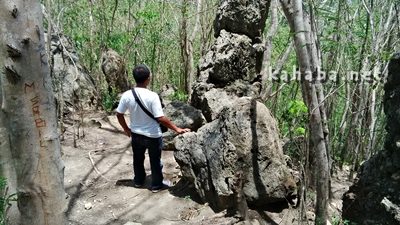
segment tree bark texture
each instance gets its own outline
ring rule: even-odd
[[[188,4],[190,4],[188,0],[182,0],[182,15],[180,33],[181,55],[182,59],[183,71],[184,89],[189,96],[191,96],[194,73],[193,50],[193,46],[196,35],[197,35],[200,22],[200,17],[202,5],[202,0],[197,0],[196,15],[195,20],[194,27],[190,36],[189,37],[188,31],[189,33],[188,27],[189,23],[188,8]]]
[[[269,69],[272,65],[271,61],[273,46],[272,42],[274,37],[277,32],[278,28],[278,1],[276,0],[272,0],[270,4],[271,19],[270,26],[265,39],[265,50],[263,54],[263,60],[261,68],[261,72],[260,72],[262,77],[261,79],[263,83],[262,88],[260,95],[262,100],[264,101],[267,99],[268,91],[271,87],[271,86],[272,85],[267,83],[268,79],[268,77],[272,75],[268,73]]]
[[[1,104],[3,127],[7,131],[11,153],[14,163],[17,178],[18,206],[21,216],[21,225],[60,225],[65,224],[64,210],[66,205],[63,184],[63,164],[61,159],[60,144],[57,127],[55,100],[53,95],[49,67],[46,54],[44,38],[42,12],[40,2],[32,0],[6,0],[0,2],[0,20],[1,44],[0,59],[4,59],[1,63],[1,79],[2,99]]]
[[[5,128],[6,118],[1,109],[0,111],[0,176],[7,179],[7,191],[6,195],[13,194],[17,192],[16,187],[16,177],[14,165],[11,153],[10,143],[7,129]],[[11,205],[5,216],[6,224],[11,225],[15,225],[19,224],[19,214],[16,202],[11,202],[10,201]],[[3,99],[1,85],[1,78],[0,81],[0,106]],[[4,60],[0,57],[0,65]]]
[[[307,78],[316,72],[319,62],[318,57],[315,51],[315,40],[309,30],[310,24],[309,18],[303,14],[302,0],[297,0],[291,1],[281,0],[283,10],[291,28],[294,38],[296,54],[299,65],[302,80],[301,82],[303,97],[309,109],[310,122],[310,136],[315,158],[313,166],[317,177],[317,184],[316,189],[317,193],[316,212],[316,217],[315,224],[327,224],[327,208],[329,193],[329,164],[323,124],[323,120],[321,110],[321,104],[318,98],[318,91],[317,82],[311,82]]]

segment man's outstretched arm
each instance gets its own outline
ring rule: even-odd
[[[179,134],[186,133],[186,132],[190,132],[190,129],[186,128],[180,128],[178,127],[166,117],[164,116],[157,118],[158,122]]]

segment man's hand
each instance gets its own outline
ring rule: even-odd
[[[162,124],[170,129],[171,129],[177,133],[178,134],[182,134],[188,132],[192,131],[191,130],[187,128],[180,128],[178,127],[166,117],[164,116],[157,118],[158,122],[162,123]]]
[[[176,133],[181,134],[192,131],[188,128],[177,128],[175,131]]]

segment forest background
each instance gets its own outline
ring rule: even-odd
[[[110,110],[117,99],[117,93],[107,93],[105,82],[101,77],[100,54],[107,48],[114,49],[123,57],[129,69],[129,79],[133,82],[130,70],[138,63],[146,63],[152,70],[153,75],[152,90],[159,91],[164,84],[172,84],[178,87],[172,98],[186,101],[189,97],[190,87],[187,83],[195,77],[200,58],[206,54],[214,40],[213,23],[218,5],[216,0],[204,1],[159,1],[155,0],[133,1],[113,1],[97,0],[84,1],[46,0],[44,3],[50,18],[54,18],[51,29],[62,31],[75,42],[83,64],[96,81],[102,94],[102,104],[106,110]],[[351,165],[354,172],[360,163],[383,148],[385,131],[385,119],[382,106],[383,85],[387,72],[388,60],[399,48],[399,4],[394,0],[387,1],[379,0],[333,1],[324,0],[320,1],[305,1],[304,9],[308,12],[315,23],[318,50],[321,61],[321,71],[336,74],[337,79],[327,80],[323,86],[325,93],[324,103],[327,114],[326,123],[328,123],[330,138],[329,148],[334,165],[343,166],[343,164]],[[302,99],[300,83],[295,81],[285,82],[285,70],[291,77],[294,69],[298,67],[289,26],[278,1],[272,0],[263,41],[266,48],[263,64],[269,77],[282,78],[266,80],[266,94],[263,99],[278,121],[282,137],[291,139],[305,136],[308,122],[307,108]],[[369,81],[353,74],[362,74],[373,78]]]
[[[318,108],[323,108],[322,121],[323,134],[330,165],[331,172],[346,165],[351,167],[350,180],[361,163],[383,149],[386,123],[382,105],[383,87],[390,57],[399,50],[400,6],[396,0],[327,1],[329,0],[315,1],[303,1],[305,13],[310,21],[312,39],[316,47],[316,57],[320,63],[320,70],[327,74],[335,74],[337,79],[327,79],[318,91],[324,97],[318,100]],[[190,101],[192,83],[196,78],[198,67],[214,41],[214,30],[213,23],[219,2],[213,0],[179,1],[118,1],[93,0],[87,1],[65,1],[45,0],[45,27],[49,38],[50,34],[64,35],[72,40],[84,66],[96,83],[103,108],[110,113],[118,99],[119,90],[109,91],[101,70],[101,54],[108,49],[113,49],[122,56],[129,72],[129,78],[132,84],[131,69],[139,63],[146,63],[153,71],[151,90],[160,91],[167,83],[176,86],[176,91],[169,97],[183,101]],[[304,68],[295,50],[300,48],[293,43],[293,37],[298,35],[289,29],[292,24],[288,24],[288,3],[281,8],[280,1],[272,0],[267,20],[267,24],[261,42],[265,48],[260,76],[262,82],[260,99],[270,108],[279,125],[281,138],[286,141],[298,142],[306,147],[295,149],[289,148],[287,154],[302,166],[309,160],[307,150],[310,120],[309,105],[303,101],[305,91],[300,82],[286,80],[288,74],[296,74],[299,68]],[[374,79],[365,80],[365,75]]]

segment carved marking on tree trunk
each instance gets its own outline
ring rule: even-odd
[[[18,10],[15,4],[11,12],[11,15],[15,18],[17,18],[18,14]]]
[[[30,38],[28,37],[24,37],[26,38],[22,38],[24,39],[20,42],[26,45],[29,44],[30,40]]]
[[[27,90],[28,88],[31,89],[35,89],[35,85],[33,81],[31,84],[25,83],[24,91],[26,95],[27,94]]]
[[[50,72],[45,53],[42,10],[39,1],[8,0],[0,1],[0,30],[5,31],[6,35],[1,38],[1,45],[6,48],[0,54],[4,62],[0,69],[0,73],[4,73],[3,77],[5,81],[1,83],[3,91],[3,104],[11,103],[3,107],[7,113],[6,124],[13,123],[13,129],[7,129],[13,153],[11,157],[16,163],[16,175],[18,194],[18,208],[21,214],[19,225],[63,225],[67,224],[64,213],[65,202],[63,184],[62,163],[60,155],[60,145],[56,129],[55,106],[52,102],[51,96],[52,90]]]
[[[21,76],[20,76],[12,65],[6,65],[5,67],[5,71],[6,77],[9,82],[14,85],[18,83],[19,80],[21,80]]]
[[[38,52],[39,50],[41,63],[43,65],[47,65],[48,61],[47,63],[47,58],[45,46],[43,45],[39,45]]]
[[[43,50],[40,54],[41,60],[41,64],[43,65],[47,65],[47,59],[46,54]]]
[[[46,127],[46,121],[41,118],[37,118],[39,119],[35,119],[35,123],[37,128]]]
[[[36,91],[36,87],[34,82],[31,83],[25,83],[24,88],[24,89],[25,94],[30,94],[31,92],[34,96],[30,99],[32,112],[39,137],[39,143],[40,147],[47,147],[45,143],[46,143],[42,135],[41,128],[47,127],[46,120],[42,118],[40,108],[40,99],[39,95],[34,91]]]
[[[38,104],[39,102],[39,96],[35,96],[35,97],[31,99],[32,105],[32,111],[34,116],[39,115],[40,117],[40,112]]]
[[[8,55],[12,58],[18,58],[22,56],[20,55],[22,55],[20,50],[16,47],[10,44],[7,44],[7,49]]]
[[[38,36],[38,39],[41,40],[41,39],[40,36],[41,38],[40,33],[40,29],[38,25],[36,25],[35,28],[36,32]]]
[[[35,97],[30,100],[32,104],[32,113],[35,119],[35,124],[37,128],[46,127],[46,122],[45,120],[41,118],[41,115],[39,105],[40,99],[38,95],[35,96]]]

